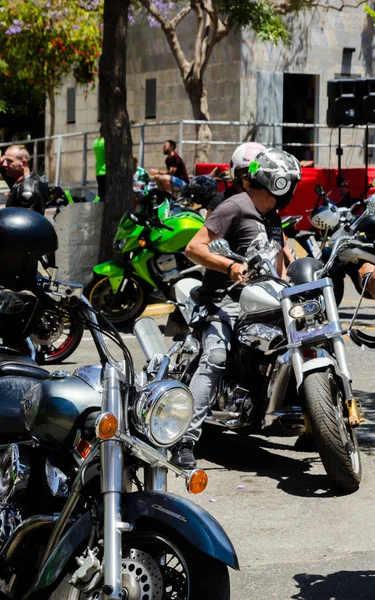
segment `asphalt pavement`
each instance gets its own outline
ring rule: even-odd
[[[332,493],[318,455],[312,452],[296,452],[293,447],[296,438],[264,438],[260,436],[241,436],[229,433],[223,433],[215,443],[203,443],[198,449],[199,465],[207,470],[209,478],[208,490],[193,499],[216,517],[231,538],[239,557],[240,571],[231,573],[232,600],[371,600],[375,598],[375,365],[372,352],[360,350],[347,340],[348,358],[356,393],[362,404],[366,421],[358,432],[362,456],[363,478],[359,491],[351,495],[339,496]],[[98,363],[95,349],[88,333],[85,333],[82,344],[62,368],[72,371],[80,365]],[[339,314],[345,324],[350,321],[358,296],[349,282]],[[129,330],[123,330],[122,335],[132,354],[137,369],[143,368],[142,352]],[[375,331],[375,302],[365,301],[360,314],[360,323]],[[188,497],[182,480],[169,476],[169,491]],[[162,329],[167,317],[160,316],[155,318]]]

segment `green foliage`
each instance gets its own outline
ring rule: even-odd
[[[27,82],[45,94],[49,91],[54,91],[62,85],[64,77],[72,71],[78,84],[87,84],[94,80],[97,73],[97,63],[101,45],[100,12],[86,10],[83,5],[71,0],[0,0],[0,73],[9,78]]]
[[[229,26],[234,30],[239,30],[245,28],[251,28],[254,32],[261,40],[275,42],[280,41],[289,42],[289,33],[286,25],[278,15],[273,4],[266,1],[240,0],[219,0],[219,9],[227,18]]]
[[[369,16],[371,16],[375,21],[375,10],[371,9],[368,5],[365,5],[364,8],[365,12],[367,12]]]

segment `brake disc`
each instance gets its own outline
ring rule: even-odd
[[[122,561],[123,574],[122,577],[122,585],[128,592],[127,600],[162,600],[163,594],[163,581],[161,571],[155,560],[148,554],[140,550],[134,549],[128,550],[129,556]]]
[[[37,333],[31,333],[30,338],[32,342],[36,345],[43,346],[50,346],[60,338],[64,331],[64,321],[65,320],[61,319],[56,328],[56,321],[59,317],[53,315],[52,318],[55,318],[55,321],[52,332],[48,334],[41,335]]]

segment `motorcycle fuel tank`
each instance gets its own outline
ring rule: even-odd
[[[251,283],[246,286],[241,293],[239,302],[240,304],[241,311],[246,314],[255,314],[280,308],[279,293],[284,287],[283,285],[271,280],[264,281]]]
[[[152,248],[159,252],[174,253],[184,248],[201,228],[203,225],[203,218],[191,212],[185,212],[183,213],[179,213],[168,218],[164,221],[166,225],[173,228],[173,231],[165,229],[155,229],[150,232],[150,241],[152,245]]]
[[[58,448],[66,443],[73,442],[77,429],[85,420],[89,413],[101,410],[102,396],[99,390],[94,388],[80,377],[74,376],[55,380],[47,380],[36,385],[26,394],[21,404],[21,408],[26,428],[40,444],[53,448]]]

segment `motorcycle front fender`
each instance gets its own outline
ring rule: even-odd
[[[132,523],[135,527],[143,522],[146,524],[148,519],[161,522],[175,530],[191,544],[200,551],[237,570],[239,569],[238,559],[231,541],[219,523],[206,510],[187,499],[164,492],[135,492],[127,495],[123,517],[125,521]]]
[[[95,274],[105,277],[108,277],[113,293],[116,293],[123,280],[125,270],[124,267],[124,262],[118,261],[110,261],[94,266],[93,270]]]
[[[137,526],[146,526],[149,519],[163,523],[176,531],[198,550],[237,570],[239,569],[238,559],[231,541],[219,523],[205,510],[191,501],[174,495],[162,492],[133,492],[124,496],[123,519],[133,525],[132,536],[136,532]],[[55,583],[69,562],[84,545],[85,540],[89,539],[92,528],[91,516],[87,512],[72,525],[57,544],[38,575],[36,582],[23,599],[37,600],[39,591]]]
[[[324,370],[330,367],[332,368],[338,378],[342,380],[346,385],[347,379],[340,369],[336,361],[326,352],[326,356],[312,359],[304,363],[302,367],[302,376],[301,385],[305,379],[307,375],[313,372],[320,371]]]

